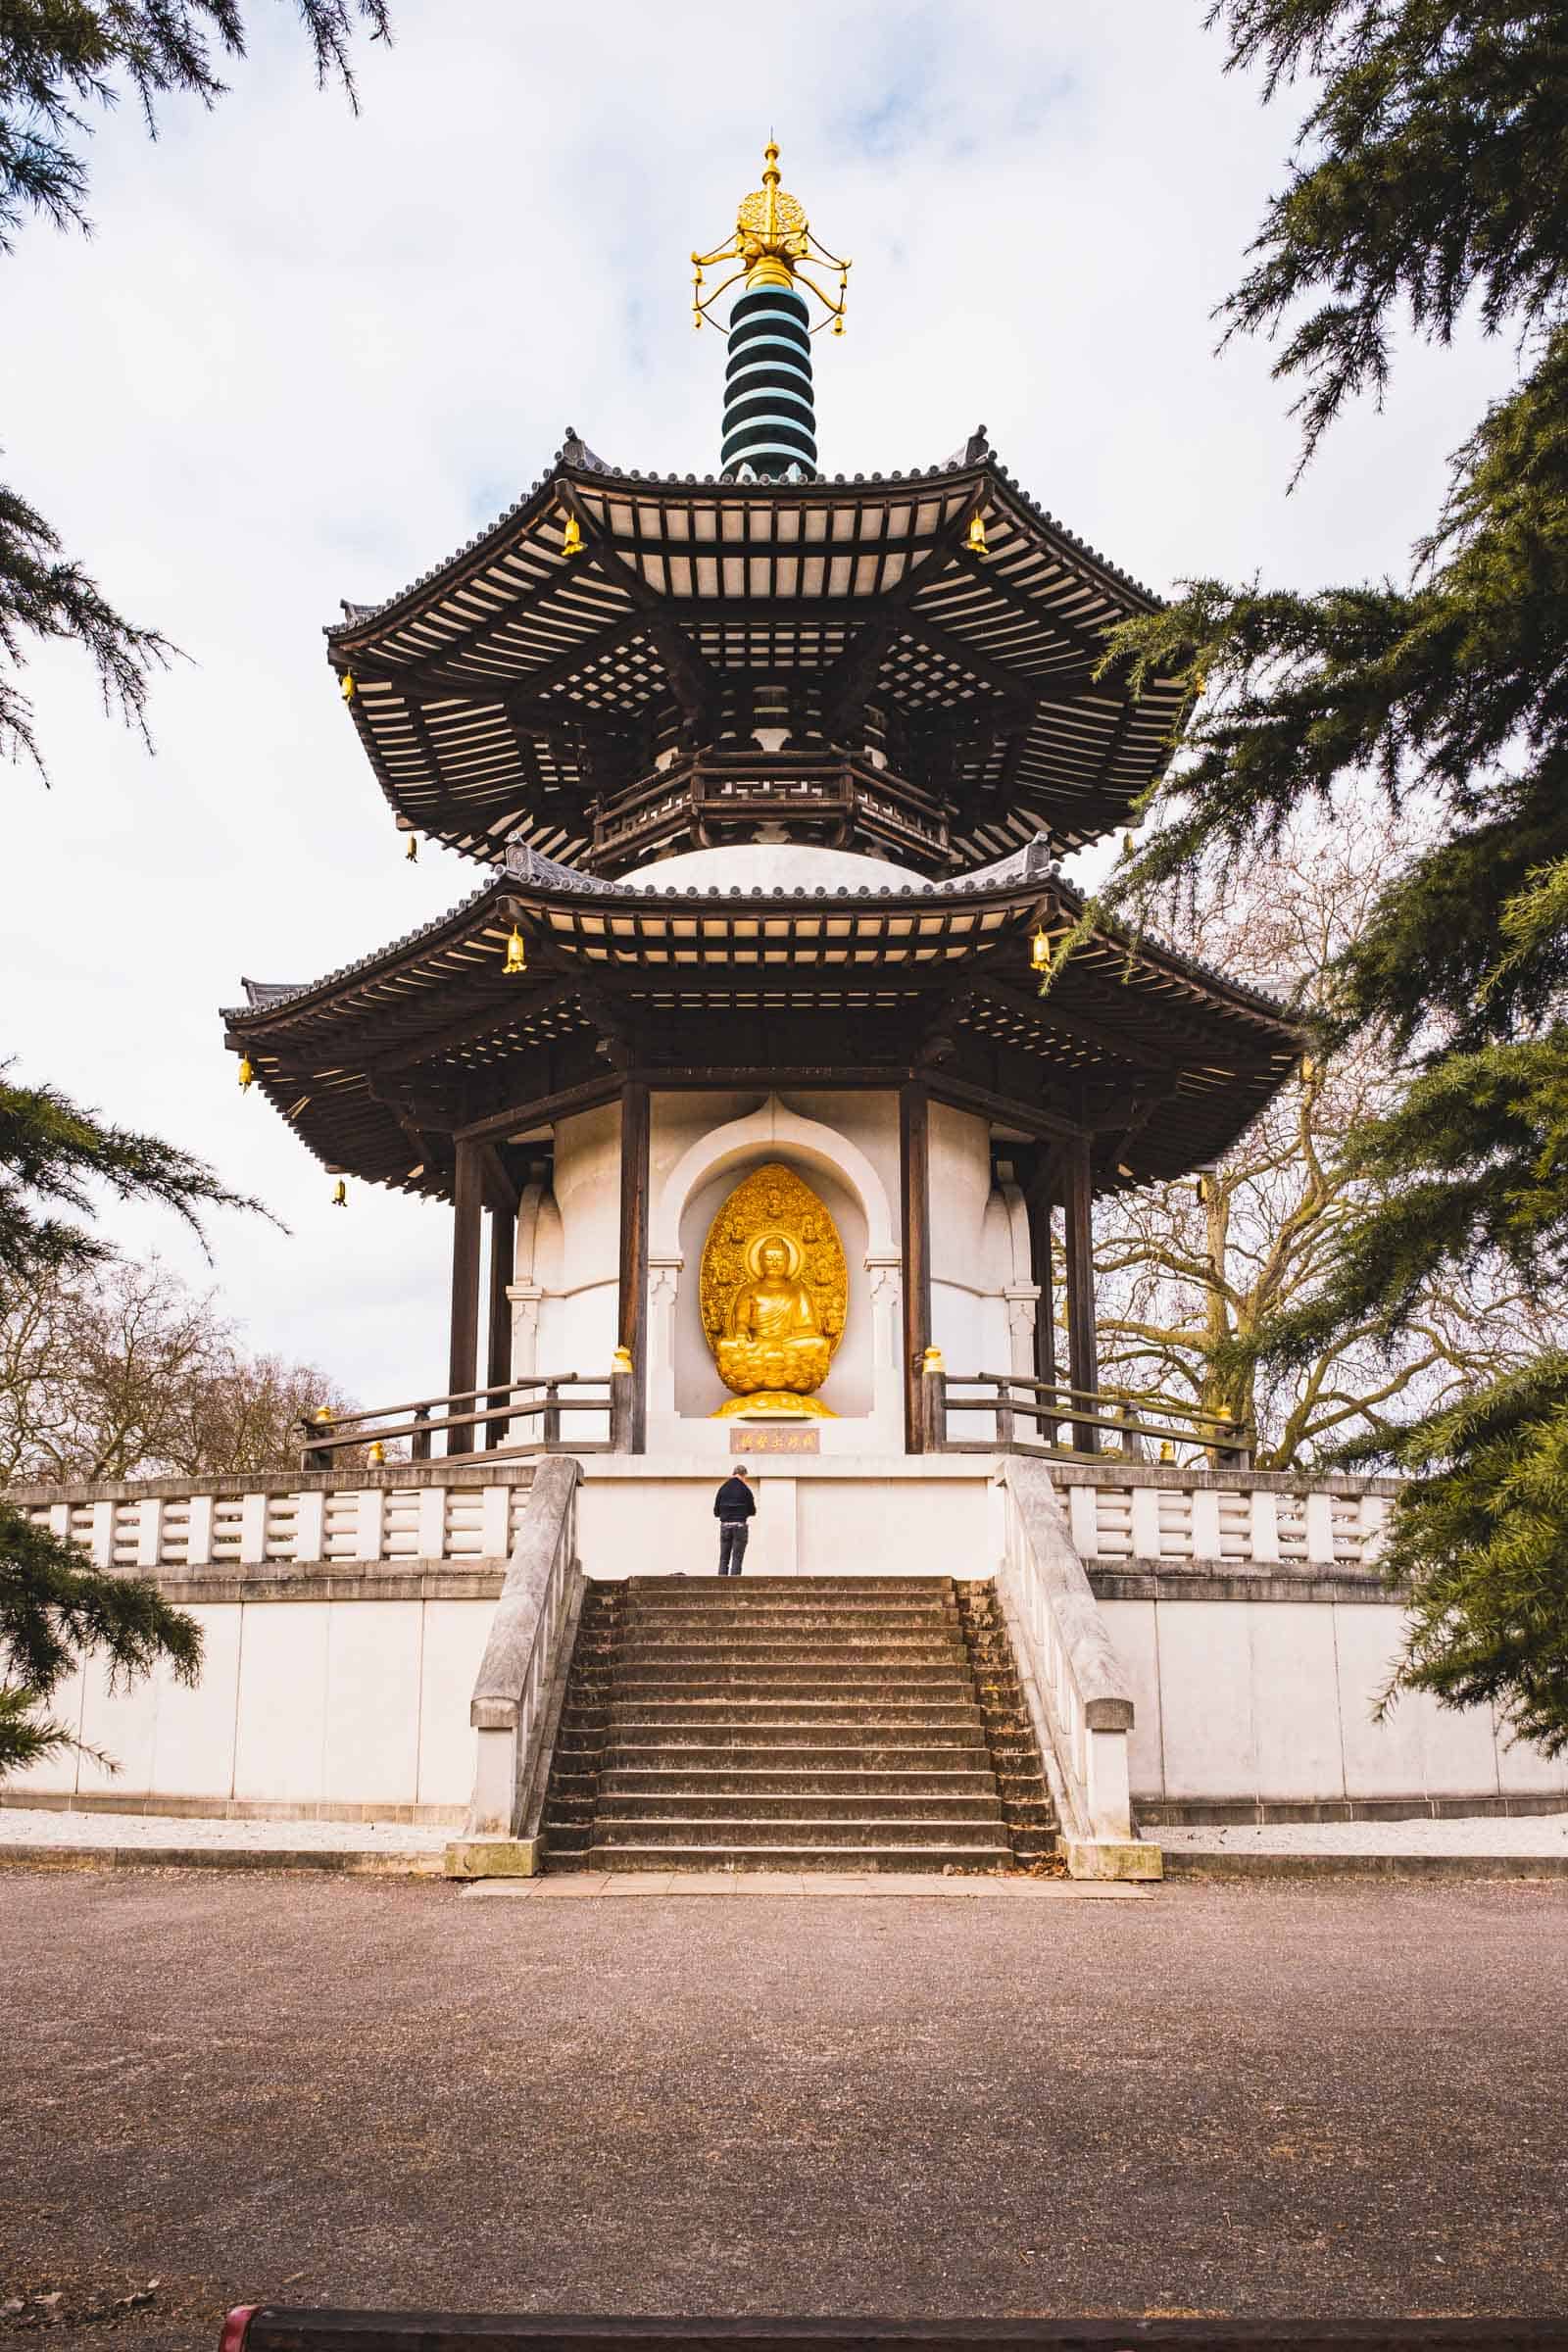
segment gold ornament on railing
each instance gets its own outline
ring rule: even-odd
[[[749,1174],[728,1197],[710,1228],[702,1258],[699,1290],[704,1329],[721,1379],[735,1399],[718,1408],[720,1416],[740,1414],[832,1417],[816,1396],[841,1339],[848,1310],[848,1268],[839,1235],[826,1204],[791,1168],[772,1162]]]
[[[387,1457],[384,1445],[379,1441],[373,1441],[368,1447],[367,1456],[368,1464],[371,1466],[384,1466]]]

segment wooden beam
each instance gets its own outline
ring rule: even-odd
[[[906,1446],[908,1452],[926,1451],[930,1436],[924,1428],[923,1355],[931,1341],[930,1190],[929,1171],[929,1095],[924,1083],[912,1082],[900,1088],[900,1147],[906,1424]]]
[[[475,1389],[479,1319],[482,1171],[477,1147],[460,1142],[457,1147],[448,1391],[450,1395],[470,1392]],[[467,1449],[464,1433],[453,1432],[449,1438],[447,1451]]]
[[[1066,1286],[1069,1351],[1069,1385],[1086,1395],[1098,1396],[1098,1359],[1092,1220],[1092,1177],[1089,1139],[1078,1135],[1063,1148],[1060,1160],[1064,1188]],[[1086,1422],[1073,1423],[1075,1447],[1091,1453],[1099,1451],[1099,1432]]]
[[[632,1080],[622,1086],[621,1102],[618,1345],[630,1352],[633,1365],[630,1450],[639,1454],[646,1450],[647,1362],[647,1311],[650,1158],[650,1091],[646,1081]]]

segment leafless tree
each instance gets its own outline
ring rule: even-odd
[[[83,1274],[42,1276],[0,1316],[0,1481],[69,1481],[248,1472],[294,1466],[299,1456],[298,1419],[324,1405],[336,1416],[355,1409],[339,1385],[313,1367],[244,1351],[234,1326],[220,1314],[212,1295],[195,1295],[156,1259],[146,1264],[118,1260]],[[345,1449],[341,1466],[353,1467],[359,1449]]]
[[[1364,1192],[1344,1164],[1348,1140],[1394,1097],[1398,1077],[1382,1040],[1367,1036],[1326,1061],[1309,1059],[1223,1161],[1198,1178],[1104,1200],[1096,1206],[1096,1254],[1102,1382],[1135,1397],[1175,1399],[1255,1430],[1259,1466],[1291,1469],[1342,1442],[1424,1411],[1536,1353],[1549,1337],[1550,1310],[1494,1268],[1478,1268],[1465,1284],[1433,1281],[1405,1339],[1391,1359],[1375,1344],[1371,1325],[1344,1333],[1298,1376],[1258,1372],[1251,1349],[1275,1317],[1311,1298],[1334,1263],[1342,1230]],[[1304,819],[1250,872],[1215,871],[1186,903],[1150,909],[1150,922],[1192,954],[1264,989],[1321,1004],[1332,957],[1362,928],[1391,869],[1409,854],[1418,820],[1349,805],[1331,823]]]

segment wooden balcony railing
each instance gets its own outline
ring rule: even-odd
[[[956,1374],[930,1367],[925,1374],[927,1444],[934,1450],[994,1452],[1003,1449],[1088,1453],[1105,1451],[1107,1440],[1132,1458],[1182,1459],[1202,1456],[1215,1466],[1250,1469],[1255,1441],[1251,1430],[1222,1415],[1205,1413],[1181,1401],[1104,1388],[1090,1391],[1014,1374]],[[952,1415],[992,1415],[996,1435],[961,1440],[948,1434]]]
[[[409,1459],[429,1460],[438,1436],[445,1458],[473,1460],[519,1454],[625,1450],[629,1426],[630,1376],[614,1370],[601,1375],[570,1372],[532,1374],[514,1382],[329,1416],[303,1417],[296,1425],[302,1440],[301,1468],[327,1471],[348,1451],[407,1446]],[[606,1434],[592,1434],[591,1415],[599,1418]],[[564,1417],[578,1424],[563,1434]]]

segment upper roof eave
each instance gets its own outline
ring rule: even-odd
[[[645,498],[689,501],[694,490],[720,503],[824,503],[849,507],[990,477],[1011,505],[1128,603],[1144,611],[1159,610],[1164,600],[1071,530],[1021,486],[987,444],[973,459],[962,453],[927,469],[868,476],[817,475],[805,482],[725,482],[716,477],[621,471],[600,461],[571,430],[546,472],[490,525],[412,582],[375,605],[355,604],[342,621],[325,624],[323,634],[334,649],[350,650],[357,635],[394,623],[432,595],[445,592],[554,500],[562,476],[594,489],[615,488]]]

